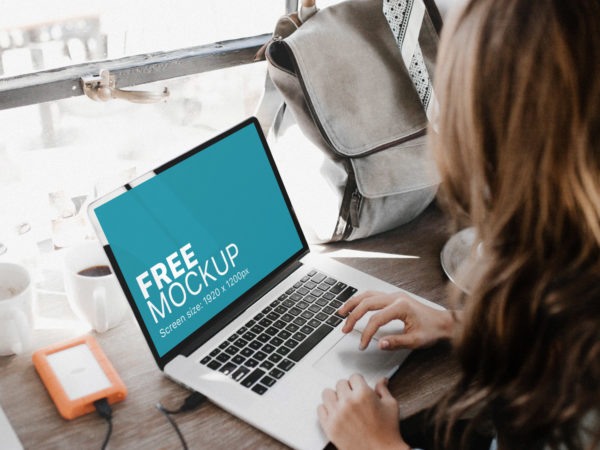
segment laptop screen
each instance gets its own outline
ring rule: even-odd
[[[129,290],[142,321],[159,357],[167,353],[216,315],[304,248],[303,238],[281,188],[270,158],[253,121],[205,147],[201,147],[154,171],[156,175],[97,207],[94,212],[107,240],[114,259]]]

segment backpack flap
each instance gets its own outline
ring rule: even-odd
[[[289,46],[291,62],[305,92],[313,117],[329,140],[333,150],[342,156],[351,157],[362,156],[411,139],[423,133],[427,126],[427,119],[413,83],[409,76],[396,43],[382,12],[380,0],[354,0],[321,10],[280,44]]]

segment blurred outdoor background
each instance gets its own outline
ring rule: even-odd
[[[261,62],[139,86],[134,89],[158,91],[167,86],[172,94],[167,103],[135,104],[119,100],[99,104],[83,96],[0,111],[0,258],[17,259],[35,267],[43,254],[89,236],[85,215],[79,212],[92,199],[193,147],[253,114],[261,96],[266,70],[265,62]],[[278,17],[285,12],[284,0],[233,1],[151,0],[105,0],[101,2],[86,0],[0,0],[0,86],[5,78],[88,62],[183,48],[271,32]],[[438,1],[444,14],[457,0]],[[337,2],[333,0],[316,0],[321,8]],[[293,134],[284,142],[288,149],[296,141]],[[318,155],[306,164],[318,164]]]

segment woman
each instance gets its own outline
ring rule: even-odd
[[[461,313],[437,312],[404,296],[367,292],[347,302],[339,313],[350,313],[344,329],[347,333],[367,310],[378,310],[361,337],[364,346],[380,325],[399,318],[405,322],[405,334],[379,340],[380,349],[421,348],[441,339],[452,339],[463,375],[437,408],[438,448],[460,447],[451,438],[458,419],[473,416],[472,424],[490,423],[495,429],[499,449],[596,448],[600,445],[600,153],[600,2],[596,0],[470,0],[449,22],[443,31],[436,81],[439,109],[438,133],[429,133],[441,176],[443,200],[455,218],[468,218],[483,245],[475,273],[471,273],[471,293],[467,296],[453,295],[463,306]],[[322,427],[338,448],[409,448],[398,432],[398,406],[382,380],[373,391],[359,375],[339,382],[334,390],[326,390],[317,412]]]

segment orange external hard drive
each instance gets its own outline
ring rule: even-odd
[[[127,389],[110,362],[94,338],[90,335],[85,335],[78,338],[42,349],[35,351],[32,357],[34,365],[38,373],[62,417],[66,419],[72,419],[96,410],[93,402],[106,397],[110,405],[126,398]]]

